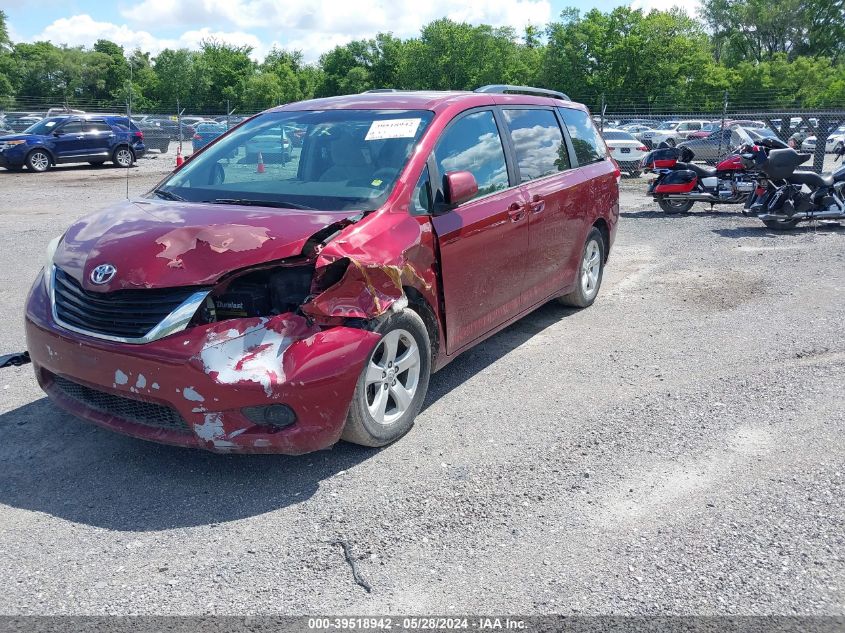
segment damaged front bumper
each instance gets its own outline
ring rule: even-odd
[[[370,330],[343,326],[321,328],[293,312],[271,317],[235,319],[195,327],[143,345],[109,342],[69,332],[54,323],[44,285],[36,280],[27,302],[26,325],[27,344],[39,383],[56,405],[83,419],[130,436],[173,445],[202,448],[219,452],[250,452],[300,454],[329,447],[339,440],[360,372],[380,336]],[[255,422],[248,412],[272,405],[284,405],[294,412],[295,422],[282,428]]]

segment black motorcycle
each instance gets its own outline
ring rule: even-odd
[[[765,189],[751,208],[768,228],[775,230],[790,230],[802,221],[817,220],[836,220],[845,219],[845,164],[834,172],[820,174],[810,171],[796,171],[799,166],[811,159],[811,154],[798,152],[792,148],[772,150],[759,169],[765,177],[758,180],[758,192]]]

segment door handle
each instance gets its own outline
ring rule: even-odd
[[[525,206],[514,202],[509,207],[507,212],[512,222],[517,222],[522,219],[525,215]]]
[[[538,195],[534,195],[531,201],[530,206],[533,213],[541,213],[545,208],[545,201],[542,197]]]

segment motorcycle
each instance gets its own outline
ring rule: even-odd
[[[690,210],[695,202],[706,202],[712,204],[744,204],[746,214],[751,203],[756,199],[757,181],[759,173],[755,166],[758,161],[743,159],[742,154],[757,151],[766,153],[773,149],[789,147],[778,139],[766,138],[755,141],[740,127],[733,131],[737,149],[714,167],[707,167],[692,163],[694,152],[686,147],[672,147],[662,144],[643,158],[641,164],[642,169],[657,174],[657,178],[650,184],[648,191],[665,213],[682,213]]]
[[[759,202],[753,206],[759,218],[769,228],[775,230],[786,230],[794,228],[800,221],[817,220],[836,220],[845,219],[845,164],[831,173],[818,174],[811,171],[797,171],[798,166],[810,160],[812,154],[798,152],[790,147],[770,152],[767,158],[760,167],[762,175],[758,185],[757,193],[765,186],[765,193],[759,196]],[[837,160],[843,156],[840,152]]]

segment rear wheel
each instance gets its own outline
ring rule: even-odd
[[[34,172],[39,173],[46,172],[50,167],[51,163],[50,156],[45,151],[36,149],[30,152],[26,157],[25,162],[28,169]]]
[[[597,228],[593,227],[586,239],[578,271],[578,277],[575,290],[559,298],[559,302],[570,307],[585,308],[590,306],[595,301],[601,285],[606,252],[606,247],[603,236]]]
[[[695,200],[671,200],[667,198],[658,198],[657,201],[664,213],[685,213],[690,210],[695,203]]]
[[[341,439],[352,443],[373,447],[384,446],[398,439],[408,432],[422,406],[428,387],[431,363],[431,349],[427,330],[421,318],[409,308],[392,315],[378,328],[382,337],[375,347],[363,369],[357,383]]]
[[[128,168],[133,165],[135,160],[133,152],[127,147],[123,146],[116,149],[113,154],[113,161],[116,166],[124,168]]]
[[[767,219],[763,221],[766,227],[772,230],[781,231],[789,230],[795,228],[798,224],[799,220],[795,219],[785,219],[781,220],[777,219]]]

